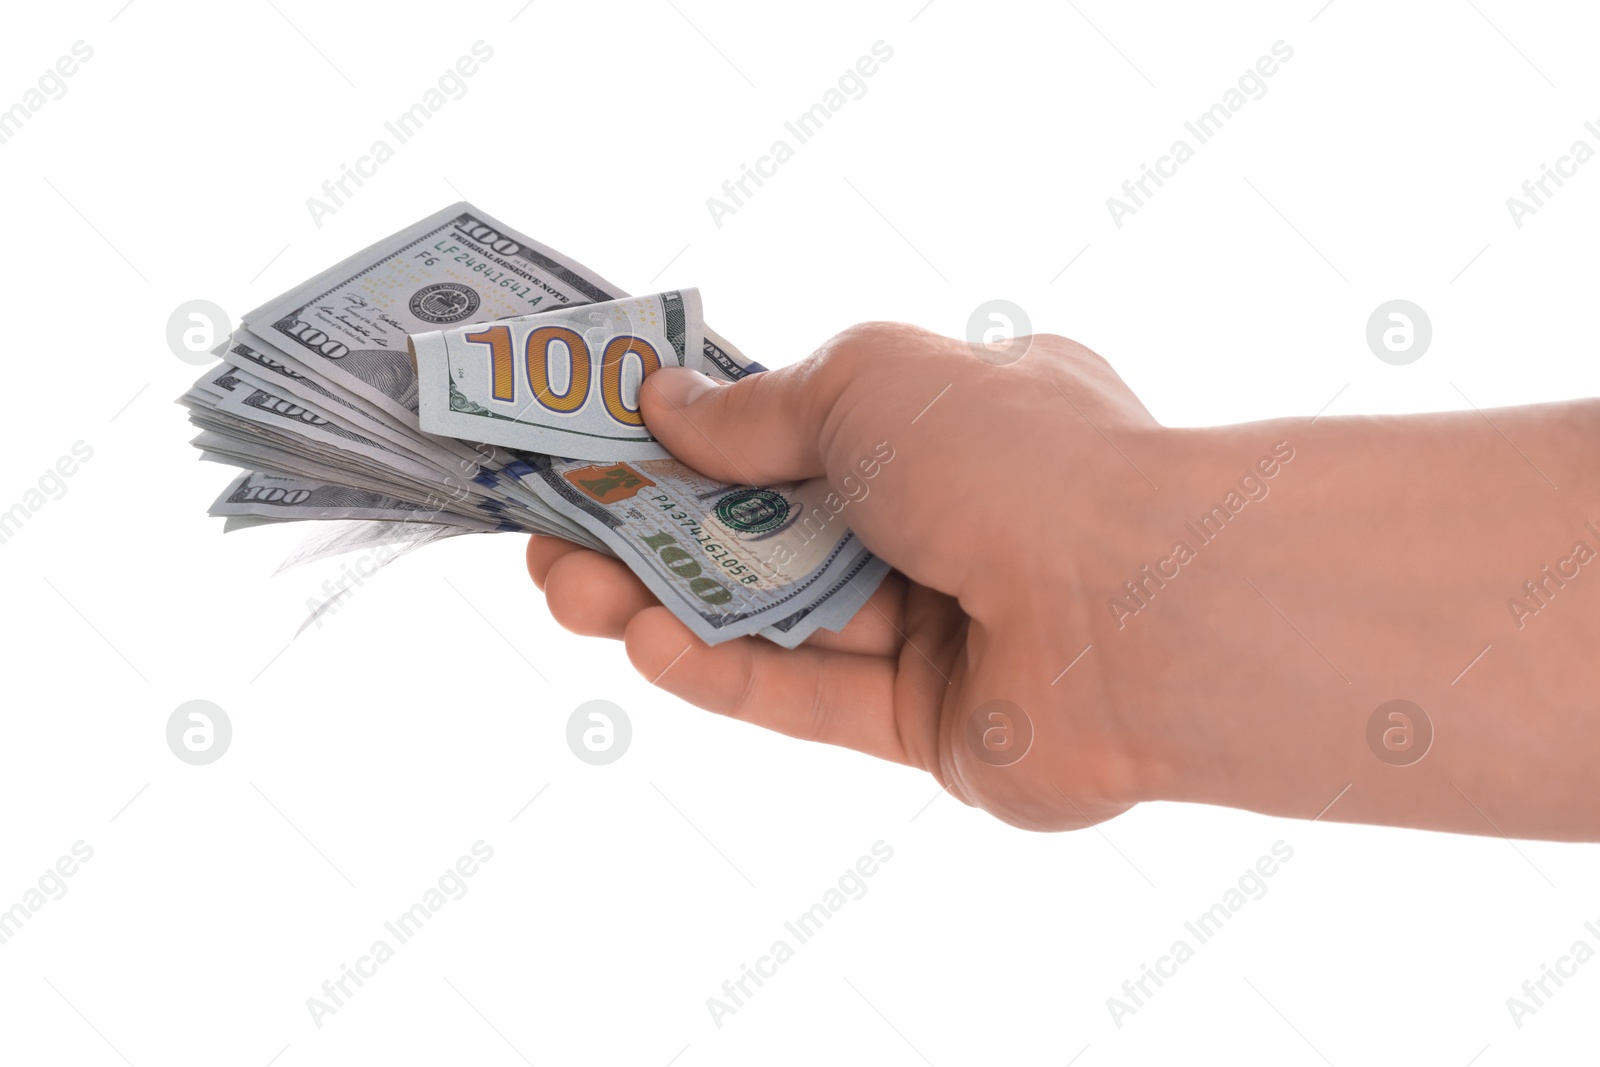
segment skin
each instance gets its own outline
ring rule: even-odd
[[[840,745],[928,771],[956,797],[1028,830],[1080,829],[1148,800],[1203,801],[1271,814],[1525,838],[1600,841],[1600,406],[1594,401],[1395,417],[1300,418],[1204,429],[1160,427],[1102,357],[1067,339],[1043,334],[986,350],[897,323],[855,326],[800,363],[720,387],[692,371],[665,368],[646,379],[640,400],[649,429],[679,458],[718,480],[754,485],[825,475],[836,490],[883,441],[895,452],[842,517],[895,571],[840,634],[820,632],[792,652],[757,637],[704,646],[618,561],[552,538],[533,537],[527,563],[556,620],[575,633],[624,640],[631,663],[659,687],[703,708],[802,739]],[[999,722],[1003,738],[1033,737],[1020,760],[995,759],[968,738]],[[1370,743],[1368,721],[1391,699],[1412,701],[1422,714],[1382,721]],[[1220,503],[1224,516],[1198,537],[1197,521]],[[993,701],[1009,702],[1007,720],[984,718]]]

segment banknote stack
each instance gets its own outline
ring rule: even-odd
[[[792,648],[820,627],[837,631],[859,610],[888,569],[824,506],[830,490],[823,480],[758,487],[715,482],[676,460],[650,435],[638,410],[641,378],[662,366],[687,366],[727,383],[764,370],[703,323],[701,295],[691,288],[633,298],[585,267],[461,202],[405,228],[248,314],[217,354],[221,359],[184,395],[202,458],[244,469],[209,509],[231,529],[289,521],[330,519],[287,562],[301,562],[355,549],[387,544],[385,559],[459,533],[523,532],[557,536],[622,559],[698,637],[711,644],[755,633]]]

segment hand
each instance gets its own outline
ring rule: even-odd
[[[968,344],[902,325],[869,324],[846,331],[799,364],[721,386],[692,371],[665,368],[646,379],[640,400],[648,427],[673,454],[714,479],[756,485],[825,476],[848,502],[840,518],[896,569],[840,634],[819,631],[794,651],[751,636],[709,648],[663,607],[623,563],[554,538],[532,537],[527,564],[558,622],[579,634],[623,639],[633,665],[654,684],[700,707],[807,740],[831,743],[927,770],[954,795],[1023,828],[1067,830],[1113,816],[1147,794],[1123,709],[1112,700],[1098,660],[1086,658],[1062,673],[1109,622],[1084,597],[1080,568],[1122,548],[1132,531],[1117,517],[1134,511],[1096,506],[1145,488],[1125,453],[1149,451],[1162,431],[1104,360],[1076,343],[1049,335],[1016,340],[1027,355],[1004,366],[988,362]],[[986,733],[993,745],[1032,744],[1016,763],[969,739]],[[1077,501],[1094,523],[1072,521]],[[861,463],[887,456],[869,478]]]
[[[680,459],[721,480],[757,485],[823,475],[849,502],[840,517],[897,570],[839,635],[820,632],[792,652],[755,637],[705,647],[620,562],[540,537],[529,546],[529,567],[561,624],[580,633],[623,638],[634,666],[657,685],[697,705],[801,738],[837,744],[930,771],[953,795],[1026,829],[1077,829],[1151,799],[1214,803],[1280,815],[1564,840],[1600,840],[1600,805],[1589,757],[1600,745],[1600,672],[1592,668],[1600,623],[1600,449],[1600,405],[1596,401],[1389,417],[1306,417],[1207,429],[1161,428],[1104,361],[1081,346],[1053,335],[1018,339],[1022,358],[995,366],[970,345],[897,324],[849,329],[802,363],[719,388],[689,371],[664,369],[645,379],[641,404],[650,430]],[[894,456],[864,482],[860,462],[887,450]],[[1395,700],[1408,701],[1405,721],[1386,717]]]

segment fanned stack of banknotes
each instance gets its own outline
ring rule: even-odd
[[[711,644],[755,633],[792,648],[820,627],[837,631],[859,610],[888,570],[829,509],[824,480],[759,487],[717,483],[676,460],[650,435],[638,410],[642,377],[664,366],[692,367],[724,383],[764,370],[704,324],[699,292],[689,289],[633,298],[582,265],[461,202],[403,229],[250,313],[217,353],[222,358],[179,401],[189,408],[202,458],[245,469],[209,509],[232,529],[287,521],[340,519],[307,540],[285,565],[372,546],[391,546],[385,559],[458,533],[516,531],[554,535],[622,559],[698,637]]]

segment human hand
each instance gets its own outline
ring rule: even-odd
[[[633,665],[656,685],[698,706],[803,739],[827,742],[927,770],[952,794],[1023,828],[1066,830],[1109,818],[1147,795],[1125,708],[1112,701],[1096,660],[1075,661],[1108,621],[1088,606],[1080,574],[1126,544],[1133,510],[1094,506],[1144,488],[1127,455],[1154,449],[1163,431],[1103,359],[1076,343],[1052,335],[1018,339],[1027,357],[998,366],[1008,355],[898,324],[867,324],[841,333],[805,361],[721,387],[693,371],[667,368],[646,378],[640,402],[650,431],[676,456],[714,479],[760,485],[824,476],[847,503],[839,518],[896,569],[840,634],[819,631],[793,651],[752,636],[708,647],[662,606],[623,563],[557,539],[534,536],[528,547],[528,567],[559,623],[579,634],[623,639]],[[1072,521],[1081,504],[1094,523]]]

